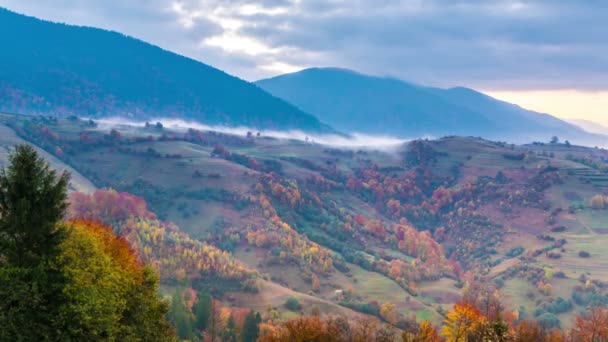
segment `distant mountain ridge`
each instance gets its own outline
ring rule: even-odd
[[[583,119],[568,119],[567,121],[591,133],[602,134],[608,134],[608,126],[603,125],[594,121],[587,120]]]
[[[501,101],[471,89],[462,87],[447,89],[421,86],[390,78],[368,76],[349,70],[334,68],[313,68],[290,74],[282,75],[256,82],[260,87],[308,112],[318,116],[320,120],[340,130],[374,134],[388,134],[403,137],[458,135],[482,136],[493,139],[505,139],[517,142],[527,142],[539,139],[547,139],[554,135],[584,143],[590,142],[600,138],[578,127],[547,114],[536,113],[506,102]]]
[[[241,125],[259,128],[288,129],[298,129],[310,131],[326,131],[330,129],[316,118],[267,93],[255,85],[237,78],[204,64],[119,33],[93,28],[67,25],[49,22],[22,15],[0,8],[0,44],[3,48],[0,54],[0,111],[30,114],[72,114],[97,117],[122,115],[136,118],[171,117],[193,120],[206,123],[236,126]]]

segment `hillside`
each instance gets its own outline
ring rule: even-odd
[[[314,117],[267,93],[253,85],[200,62],[181,56],[119,33],[86,27],[80,27],[48,22],[17,14],[0,8],[0,45],[4,47],[0,59],[0,111],[30,114],[73,114],[95,117],[123,115],[140,119],[159,117],[174,117],[212,124],[235,126],[241,125],[258,128],[297,129],[308,131],[329,130]]]
[[[39,148],[37,148],[38,153],[47,160],[53,169],[60,173],[66,171],[70,173],[71,177],[70,186],[70,190],[87,193],[91,193],[96,190],[95,186],[86,178],[51,154]],[[2,124],[0,124],[0,169],[8,165],[8,152],[10,147],[20,144],[25,143],[25,141],[17,136],[13,130]],[[0,118],[4,115],[0,113]]]
[[[260,87],[308,112],[316,115],[323,121],[342,131],[390,135],[401,137],[442,136],[448,135],[481,136],[485,138],[504,140],[515,142],[529,142],[540,139],[548,140],[551,136],[555,135],[581,143],[596,144],[600,137],[592,135],[573,125],[546,114],[535,113],[466,88],[439,89],[408,83],[395,79],[368,76],[348,70],[331,68],[315,68],[263,80],[256,82]]]
[[[112,218],[135,243],[151,243],[144,254],[158,259],[165,288],[175,288],[177,279],[188,279],[195,290],[211,287],[226,305],[263,311],[270,305],[282,319],[295,316],[281,305],[290,296],[300,299],[303,314],[315,309],[349,315],[373,315],[398,326],[406,326],[414,314],[417,321],[428,319],[439,325],[445,313],[478,282],[498,287],[505,308],[521,317],[549,320],[566,328],[584,307],[608,304],[606,277],[608,254],[603,246],[608,243],[607,150],[562,144],[509,145],[481,139],[453,137],[427,141],[413,141],[392,152],[339,149],[301,141],[231,135],[198,130],[174,131],[165,128],[125,126],[113,128],[75,119],[56,119],[2,116],[2,123],[12,128],[22,139],[31,141],[79,171],[99,188],[111,188],[141,196],[159,217],[144,213],[139,221]],[[247,292],[229,279],[246,271],[258,274],[257,293]],[[141,208],[140,204],[126,205],[123,199],[106,200],[96,194],[98,203],[128,208]],[[385,318],[379,307],[384,303],[394,303],[398,316]],[[212,269],[204,265],[209,258],[220,258]],[[178,235],[172,225],[157,220],[173,221],[182,231]],[[164,240],[158,238],[159,229],[166,231]],[[197,252],[206,255],[197,265]]]

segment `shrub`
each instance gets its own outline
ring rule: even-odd
[[[520,246],[518,247],[516,247],[508,251],[506,255],[507,257],[512,258],[516,257],[520,255],[525,251],[524,247]]]
[[[549,330],[555,328],[559,328],[561,324],[560,320],[558,318],[555,314],[549,313],[548,312],[539,316],[538,319],[539,324],[545,329]]]
[[[605,209],[607,206],[608,200],[608,196],[605,196],[601,194],[599,194],[592,197],[591,202],[591,208],[596,209]]]
[[[566,278],[566,276],[564,272],[562,271],[558,271],[554,273],[554,277],[557,278]]]
[[[355,311],[375,316],[379,316],[379,308],[369,303],[352,302],[348,302],[342,301],[344,302],[340,302],[340,305],[347,307]]]
[[[537,307],[533,312],[533,316],[536,317],[537,317],[541,316],[547,312],[541,307]]]
[[[291,311],[300,311],[301,309],[301,305],[298,299],[294,297],[290,297],[285,301],[284,306],[285,308]]]
[[[520,161],[524,160],[525,156],[525,154],[523,153],[506,153],[502,156],[506,159],[511,160]]]
[[[573,306],[573,302],[569,300],[565,300],[565,299],[561,297],[557,297],[555,301],[548,305],[547,306],[547,311],[551,313],[558,314],[564,313],[572,310]]]
[[[586,251],[581,251],[578,253],[579,257],[583,258],[587,258],[591,257],[590,253]]]
[[[557,259],[561,258],[561,254],[560,253],[552,252],[548,252],[547,254],[547,258],[548,257],[552,259]]]

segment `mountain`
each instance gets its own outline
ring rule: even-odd
[[[567,121],[591,133],[600,134],[608,134],[608,127],[593,121],[582,119],[569,119]]]
[[[598,138],[573,125],[546,114],[542,114],[526,110],[518,106],[498,100],[471,89],[461,87],[446,89],[420,86],[395,79],[369,76],[348,70],[333,68],[314,68],[258,81],[260,87],[308,112],[316,115],[323,121],[339,130],[378,134],[388,134],[403,137],[458,135],[482,136],[495,139],[506,139],[514,141],[529,141],[537,139],[547,139],[554,135],[580,142]]]
[[[329,130],[314,117],[267,93],[255,85],[232,76],[212,67],[116,32],[87,27],[81,27],[49,22],[22,15],[0,8],[0,44],[3,48],[0,58],[0,111],[33,114],[72,114],[95,117],[125,115],[135,118],[172,117],[199,121],[207,124],[244,125],[258,128],[297,129],[312,131]]]

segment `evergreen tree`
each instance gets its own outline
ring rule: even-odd
[[[237,340],[237,336],[236,325],[235,320],[233,315],[231,314],[228,319],[226,323],[226,326],[224,330],[221,335],[221,340],[225,342],[236,342]]]
[[[175,328],[177,333],[178,337],[183,340],[192,340],[193,336],[193,324],[192,315],[188,307],[184,303],[181,295],[181,291],[177,290],[172,296],[170,309],[168,315],[169,319]]]
[[[58,176],[30,145],[18,145],[9,157],[10,166],[0,172],[0,254],[11,267],[35,267],[56,256],[59,250],[59,245],[65,237],[64,230],[60,224],[64,217],[68,206],[67,195],[69,176],[66,172]]]
[[[245,318],[243,326],[242,337],[242,342],[255,342],[259,335],[259,325],[261,322],[261,317],[259,313],[255,313],[252,309]]]
[[[211,314],[212,298],[208,292],[204,291],[199,291],[197,294],[197,298],[194,304],[192,309],[195,316],[195,329],[200,332],[204,331],[207,327]]]
[[[59,246],[65,238],[65,228],[61,223],[68,205],[67,198],[68,174],[57,175],[30,145],[19,145],[9,156],[9,167],[0,171],[0,340],[31,341],[60,340],[62,332],[59,311],[65,300],[62,291],[65,280],[54,263],[59,252]]]

